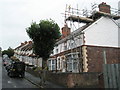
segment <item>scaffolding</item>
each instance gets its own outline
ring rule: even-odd
[[[65,15],[64,13],[65,17],[64,21],[67,26],[67,21],[70,21],[70,26],[71,30],[73,25],[77,30],[73,30],[73,32],[69,35],[61,40],[57,42],[57,44],[64,43],[66,44],[64,45],[68,44],[67,46],[67,50],[69,50],[69,53],[65,53],[66,60],[66,64],[67,66],[66,70],[69,71],[68,69],[70,69],[70,68],[69,64],[73,65],[71,67],[72,72],[74,72],[74,69],[76,66],[77,70],[75,71],[79,72],[82,72],[83,71],[82,68],[82,61],[81,48],[78,48],[77,44],[75,40],[75,38],[78,39],[82,39],[81,36],[82,33],[83,35],[82,30],[83,29],[85,28],[81,27],[83,28],[79,28],[79,24],[82,23],[88,23],[86,24],[94,22],[93,21],[92,19],[88,18],[85,17],[89,15],[87,15],[87,10],[79,10],[77,5],[77,8],[73,8],[69,5],[70,6],[66,5],[65,13]],[[75,27],[74,22],[77,22],[78,24],[78,28]],[[74,45],[74,47],[70,45],[73,43]],[[74,67],[73,64],[77,65]],[[67,42],[69,43],[66,43]]]

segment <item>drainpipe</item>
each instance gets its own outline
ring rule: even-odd
[[[106,51],[104,49],[103,53],[103,56],[104,64],[107,64],[106,55]]]

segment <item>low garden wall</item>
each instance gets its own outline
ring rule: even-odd
[[[46,77],[47,81],[50,81],[59,85],[66,86],[64,87],[73,88],[73,87],[76,88],[74,87],[79,88],[99,88],[99,82],[98,77],[99,73],[94,73],[96,72],[91,73],[93,72],[87,73],[89,72],[84,73],[86,72],[82,73],[55,73],[47,71],[46,72]],[[27,68],[26,71],[34,75],[35,76],[39,77],[40,73],[39,75],[38,71],[36,71],[30,68]]]
[[[99,73],[55,73],[47,72],[46,76],[47,74],[47,80],[48,80],[55,83],[65,86],[70,88],[74,87],[85,88],[98,88],[99,87],[98,74]]]

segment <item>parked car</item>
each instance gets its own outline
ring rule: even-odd
[[[11,64],[12,60],[8,59],[3,59],[3,66],[5,66],[5,68]]]
[[[5,66],[9,63],[7,61],[3,61],[3,66]]]
[[[15,76],[22,77],[22,79],[25,75],[25,63],[23,62],[17,61],[13,61],[15,62],[12,62],[10,66],[9,65],[7,69],[8,73],[8,76],[13,77],[17,77]]]
[[[8,72],[11,66],[11,64],[7,64],[5,67],[5,68]]]

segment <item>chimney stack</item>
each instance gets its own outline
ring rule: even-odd
[[[104,2],[103,2],[100,4],[99,4],[98,8],[99,6],[99,11],[106,13],[112,14],[111,13],[110,7],[111,9],[110,5],[108,5]]]
[[[27,41],[25,41],[24,44],[27,44]]]
[[[67,25],[66,23],[62,29],[62,38],[63,38],[69,35],[71,32],[70,28],[67,26]]]
[[[30,44],[33,42],[31,41],[27,42]]]

